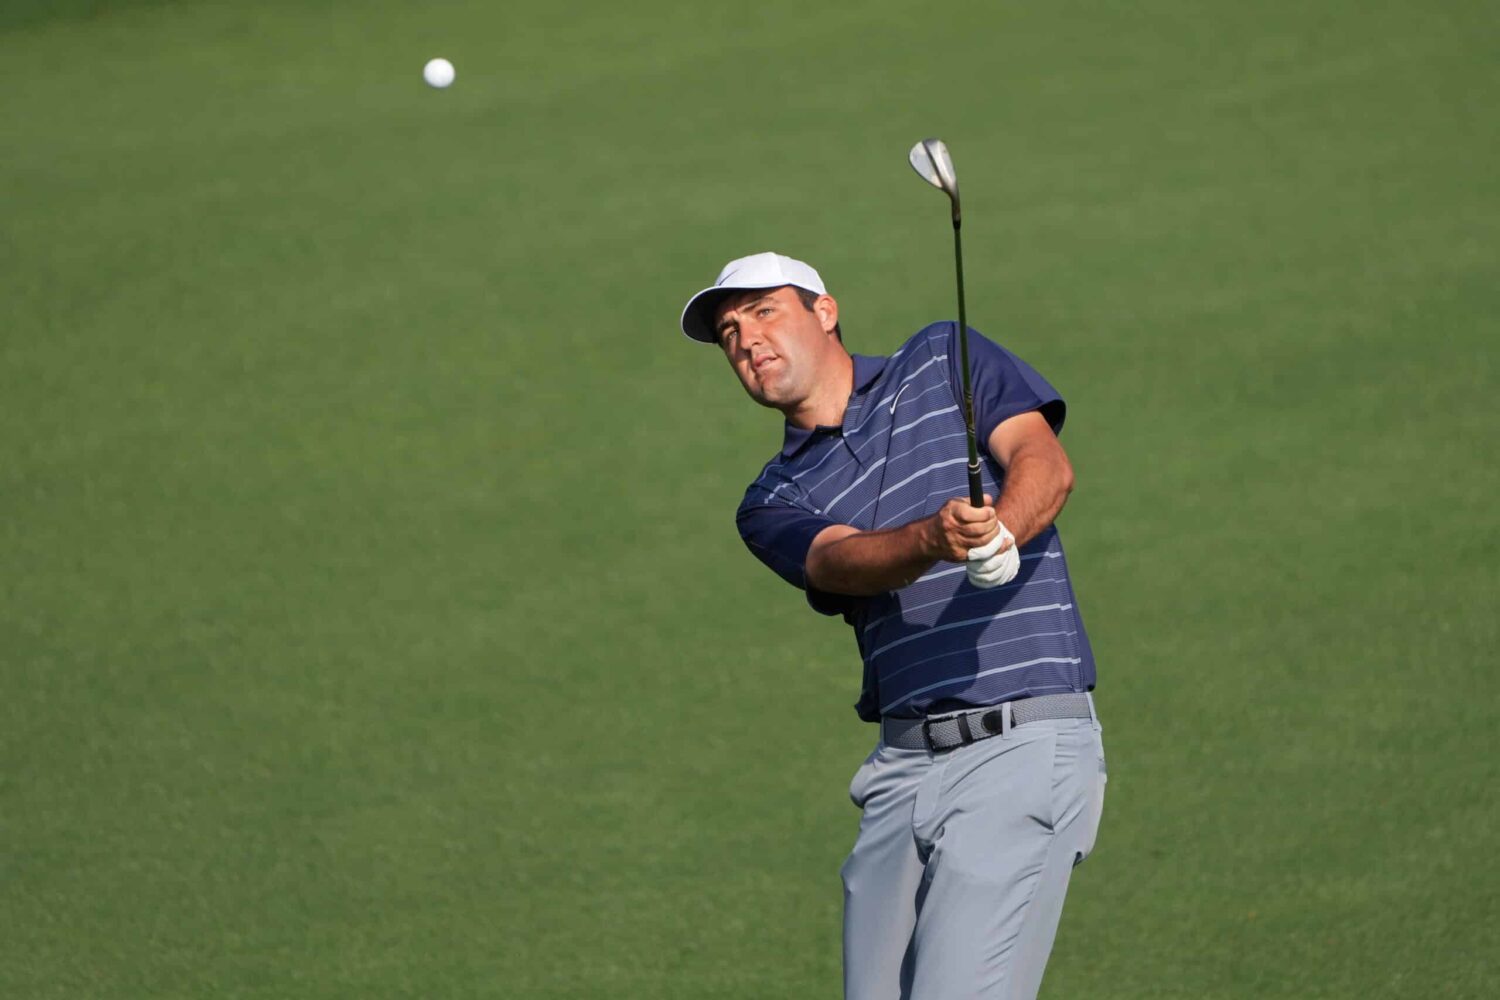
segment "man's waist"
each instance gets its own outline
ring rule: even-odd
[[[1047,720],[1068,719],[1097,720],[1091,695],[1085,692],[1069,692],[1016,699],[992,705],[968,708],[945,713],[914,718],[887,716],[881,719],[882,739],[887,745],[901,749],[922,749],[934,752],[943,752],[996,736],[1006,736],[1013,728]]]

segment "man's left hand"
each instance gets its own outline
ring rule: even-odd
[[[1008,583],[1016,577],[1019,571],[1019,557],[1013,534],[1001,522],[997,536],[984,546],[969,549],[966,564],[966,575],[971,585],[983,589],[988,589]]]

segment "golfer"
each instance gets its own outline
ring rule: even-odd
[[[843,344],[838,305],[813,267],[780,254],[762,253],[729,262],[713,284],[688,301],[680,322],[689,338],[718,346],[751,399],[785,416],[784,444],[747,490],[736,519],[746,546],[825,615],[841,615],[853,629],[864,667],[859,717],[879,726],[879,741],[854,776],[849,795],[863,813],[857,838],[844,867],[844,995],[852,1000],[1032,998],[1039,988],[1072,870],[1094,847],[1106,778],[1100,730],[1091,695],[1096,673],[1054,521],[1074,484],[1072,468],[1057,438],[1065,416],[1064,400],[1040,374],[1000,346],[970,332],[975,421],[981,451],[985,506],[970,505],[956,323],[933,323],[887,357],[852,356]]]

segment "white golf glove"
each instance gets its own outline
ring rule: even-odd
[[[1001,522],[997,536],[984,546],[969,549],[966,565],[966,574],[971,585],[983,589],[993,588],[1012,581],[1018,574],[1020,561],[1014,536]],[[1011,544],[1002,552],[998,551],[1007,541]]]

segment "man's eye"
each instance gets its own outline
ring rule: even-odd
[[[757,316],[763,316],[773,312],[772,308],[768,306],[764,306],[757,310]]]

